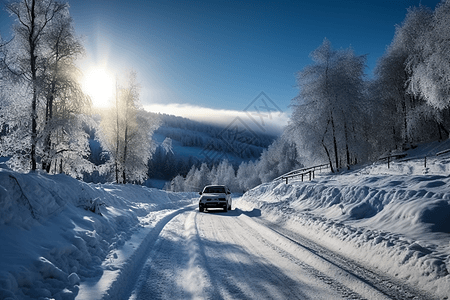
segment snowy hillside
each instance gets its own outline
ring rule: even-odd
[[[153,239],[147,234],[160,221],[175,211],[192,203],[192,195],[185,193],[175,194],[133,185],[96,185],[83,183],[65,175],[21,174],[0,168],[0,299],[72,299],[78,294],[82,294],[84,290],[79,288],[80,284],[87,289],[91,281],[96,282],[95,293],[85,299],[97,299],[110,288],[111,283],[119,280],[121,276],[129,276],[146,252],[149,244]]]
[[[434,155],[449,146],[448,142],[430,144],[410,151],[408,156],[415,159],[390,164],[389,169],[386,163],[376,163],[354,171],[348,171],[339,175],[321,174],[311,181],[292,180],[288,185],[283,181],[272,182],[261,185],[246,193],[237,205],[240,209],[252,212],[283,227],[299,233],[345,256],[387,273],[444,299],[450,295],[450,162],[449,154]],[[424,156],[428,156],[426,169],[424,162]]]
[[[263,151],[271,145],[276,137],[269,134],[241,128],[243,124],[237,124],[230,126],[225,126],[217,124],[210,124],[171,115],[161,114],[154,114],[156,118],[161,120],[160,126],[153,135],[153,139],[156,143],[156,149],[149,164],[149,168],[150,186],[162,188],[164,184],[158,184],[155,179],[166,181],[172,180],[175,176],[179,175],[186,176],[189,171],[194,165],[198,167],[204,162],[218,165],[222,160],[227,159],[230,163],[236,167],[243,161],[254,161],[258,159]]]

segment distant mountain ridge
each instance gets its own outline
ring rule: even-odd
[[[155,114],[155,116],[161,120],[161,125],[155,132],[153,138],[157,144],[155,152],[149,166],[149,178],[169,180],[178,174],[186,175],[193,165],[198,166],[204,162],[210,165],[219,164],[222,160],[226,159],[236,167],[244,161],[257,160],[263,151],[273,143],[277,136],[253,131],[237,118],[227,126],[206,123],[168,114]]]
[[[162,122],[161,126],[155,132],[155,136],[165,136],[181,144],[182,147],[192,147],[208,150],[203,148],[213,147],[215,151],[226,153],[244,160],[258,158],[263,150],[273,143],[277,136],[261,133],[257,133],[241,124],[225,126],[205,123],[167,114],[158,114]],[[206,156],[205,151],[201,155]]]

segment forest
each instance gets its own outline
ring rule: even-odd
[[[265,149],[272,144],[276,137],[263,132],[259,132],[254,136],[244,131],[238,138],[230,141],[223,138],[232,135],[232,130],[223,126],[198,122],[186,118],[163,114],[156,114],[155,117],[161,120],[160,126],[154,133],[154,137],[164,137],[164,140],[157,146],[153,155],[149,163],[149,178],[168,180],[172,179],[177,175],[186,176],[192,166],[199,167],[204,161],[211,167],[220,163],[222,159],[227,159],[233,166],[236,169],[242,161],[253,161],[257,160]],[[214,150],[214,155],[206,155]]]
[[[165,188],[174,191],[197,191],[210,182],[226,184],[235,192],[243,192],[295,168],[325,163],[329,163],[333,172],[351,168],[352,165],[374,161],[387,152],[406,150],[418,144],[448,138],[450,127],[450,1],[443,1],[433,10],[422,6],[410,8],[403,22],[397,26],[393,40],[377,63],[373,78],[366,75],[366,56],[355,54],[356,49],[334,49],[331,42],[325,38],[322,44],[311,52],[312,63],[297,72],[298,96],[291,100],[292,112],[289,123],[280,137],[263,136],[256,140],[233,141],[243,161],[202,161],[171,156],[171,140],[176,141],[185,146],[202,148],[212,144],[215,151],[227,152],[227,143],[220,139],[221,129],[187,122],[175,117],[164,117],[167,126],[161,126],[163,117],[145,111],[140,104],[140,89],[136,73],[132,70],[125,72],[117,81],[113,104],[107,109],[93,109],[91,99],[83,92],[80,82],[82,75],[76,63],[85,51],[80,37],[75,32],[68,5],[54,0],[20,0],[7,3],[6,9],[16,20],[13,26],[14,37],[10,40],[0,39],[0,156],[9,168],[21,172],[40,171],[52,174],[62,173],[83,180],[143,184],[148,177],[170,180]],[[153,138],[156,131],[169,139],[158,147]]]

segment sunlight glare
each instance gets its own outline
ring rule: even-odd
[[[105,67],[91,67],[85,73],[83,85],[83,89],[91,98],[94,107],[100,108],[104,108],[108,106],[113,98],[115,91],[115,79],[112,73],[108,71]]]

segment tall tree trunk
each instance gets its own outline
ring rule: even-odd
[[[332,165],[332,162],[331,157],[329,151],[326,146],[323,140],[322,141],[322,145],[324,149],[326,152],[330,166],[331,172],[334,173],[334,169]]]
[[[49,154],[50,151],[52,147],[51,142],[51,129],[49,128],[53,117],[53,111],[54,95],[56,91],[56,78],[54,77],[52,81],[50,93],[47,98],[46,111],[46,135],[44,143],[44,156],[42,160],[42,167],[48,174],[50,171],[51,159],[52,159]]]
[[[334,112],[330,111],[330,117],[328,121],[327,127],[330,122],[331,122],[332,128],[332,132],[334,148],[335,156],[336,170],[338,170],[338,163],[337,144],[335,134],[335,127],[333,117],[333,113]],[[329,61],[330,57],[328,55],[327,59],[325,72],[326,88],[326,92],[328,100],[330,98],[329,91],[328,73],[329,65]],[[330,161],[330,167],[333,173],[334,173],[334,168],[333,170],[331,159],[328,150],[325,146],[324,141],[322,141],[322,143],[326,151]],[[325,138],[325,133],[324,136]]]
[[[404,143],[405,145],[408,144],[409,140],[408,128],[407,113],[407,108],[406,101],[405,97],[403,97],[403,101],[402,105],[403,107],[403,111],[404,117],[403,115],[404,127]]]
[[[124,146],[123,163],[123,183],[125,184],[127,183],[126,174],[126,166],[128,142],[128,125],[125,125],[125,129]],[[128,122],[128,120],[125,121]]]
[[[36,17],[35,12],[35,0],[32,0],[31,6],[29,11],[31,20],[30,29],[28,40],[30,51],[30,63],[33,95],[32,98],[31,112],[32,116],[31,137],[31,150],[30,154],[31,158],[31,169],[32,171],[36,170],[37,166],[36,161],[36,154],[37,132],[37,94],[37,71],[36,62],[37,58],[36,53],[36,41],[34,36],[36,27],[35,21]]]
[[[336,138],[335,127],[333,116],[332,112],[331,111],[330,116],[331,124],[332,128],[333,142],[335,158],[335,163],[336,169],[338,172],[339,168],[338,151]]]
[[[347,123],[348,122],[344,121],[344,132],[345,136],[346,150],[346,154],[347,168],[349,169],[351,164],[349,151],[348,140],[348,130]]]
[[[334,169],[332,164],[332,160],[328,149],[326,146],[324,141],[325,137],[326,134],[328,130],[328,126],[330,123],[330,119],[328,119],[325,131],[322,138],[322,145],[327,155],[328,160],[330,165],[331,172],[334,173]]]
[[[119,144],[120,140],[119,125],[119,99],[117,81],[117,77],[116,80],[116,150],[115,165],[116,183],[119,183],[119,168],[118,163],[120,158],[119,157]]]
[[[42,167],[48,174],[50,171],[50,167],[52,158],[49,154],[52,147],[51,142],[51,129],[48,127],[51,125],[53,117],[53,106],[56,90],[56,83],[58,79],[58,62],[60,58],[59,53],[59,38],[56,43],[55,62],[51,84],[50,92],[47,97],[46,110],[46,135],[44,143],[44,157],[42,161]]]
[[[439,141],[449,138],[449,131],[443,126],[442,122],[440,122],[436,120],[435,122],[438,128],[439,137]],[[445,139],[442,132],[444,132],[446,136],[445,135]]]
[[[446,135],[445,139],[448,139],[449,138],[449,134],[450,134],[448,129],[446,129],[442,123],[443,122],[439,122],[439,127],[444,131]]]
[[[128,121],[129,123],[128,116],[128,101],[129,101],[128,97],[128,93],[124,93],[122,96],[123,98],[123,102],[125,106],[124,124],[125,128],[124,133],[124,144],[122,164],[123,182],[125,185],[127,181],[126,176],[126,162],[127,158],[128,142]]]

